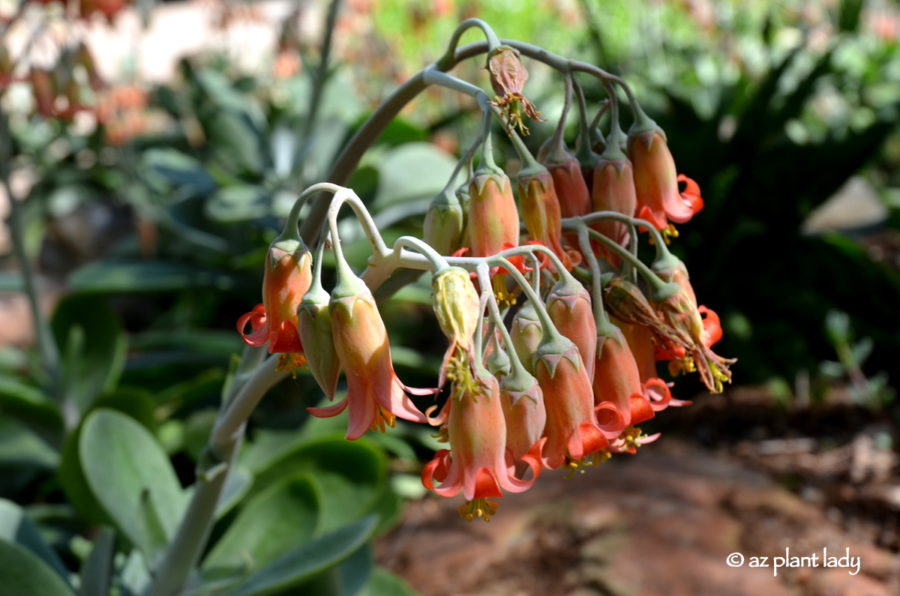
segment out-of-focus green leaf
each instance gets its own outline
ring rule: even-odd
[[[115,531],[105,526],[94,541],[94,546],[87,560],[81,570],[81,583],[79,591],[80,596],[97,596],[109,594],[112,580]]]
[[[357,596],[415,596],[416,592],[412,590],[406,582],[394,574],[380,567],[376,567],[371,574],[368,582],[358,594]]]
[[[64,564],[41,536],[37,526],[27,517],[25,510],[18,505],[5,499],[0,499],[0,539],[17,544],[25,548],[40,559],[58,574],[61,578],[65,578],[68,572]],[[0,570],[6,570],[0,564]]]
[[[378,165],[379,181],[374,207],[378,210],[396,202],[432,197],[444,187],[456,164],[455,159],[432,144],[426,143],[409,143],[388,151]]]
[[[215,545],[203,564],[203,568],[249,566],[248,571],[262,567],[275,559],[281,554],[312,537],[316,530],[319,505],[319,499],[329,496],[317,494],[317,488],[308,474],[303,473],[285,479],[250,499],[219,541]]]
[[[156,175],[161,177],[173,186],[187,188],[190,194],[204,195],[215,190],[215,183],[203,166],[197,159],[173,149],[151,149],[142,154],[142,165]]]
[[[376,526],[376,517],[370,516],[350,525],[344,526],[317,539],[307,542],[276,559],[253,575],[235,589],[233,596],[261,596],[267,594],[282,593],[338,564],[352,554],[368,540]]]
[[[60,596],[73,595],[72,590],[60,576],[38,558],[29,551],[22,547],[5,540],[0,540],[0,569],[4,570],[0,584],[0,596],[42,596],[47,595]]]
[[[201,287],[211,287],[221,290],[227,290],[233,287],[236,278],[227,274],[197,268],[172,262],[151,261],[131,262],[105,262],[101,261],[88,264],[75,271],[69,278],[69,287],[75,292],[135,293],[177,291]]]
[[[80,413],[86,412],[101,394],[115,386],[123,368],[127,349],[127,342],[116,312],[111,309],[104,297],[72,295],[63,300],[56,309],[51,324],[58,345],[62,347],[63,355],[62,380],[65,400],[74,403]]]
[[[267,487],[287,475],[301,471],[308,471],[327,497],[321,504],[319,526],[322,531],[331,530],[371,512],[380,499],[386,485],[386,462],[383,453],[364,440],[349,442],[338,436],[331,435],[298,442],[266,468],[257,472],[254,491]]]
[[[81,433],[79,448],[79,458],[87,481],[94,495],[127,537],[152,557],[161,545],[159,539],[166,540],[172,536],[181,517],[185,504],[185,496],[166,456],[152,435],[142,426],[129,417],[110,409],[98,409],[88,416]]]
[[[218,222],[229,223],[260,219],[270,215],[272,207],[272,199],[270,193],[265,188],[254,186],[233,186],[220,189],[205,205],[205,211],[208,217]]]
[[[26,423],[43,427],[60,428],[63,423],[56,403],[40,390],[13,377],[0,374],[0,412],[7,416],[13,416]]]
[[[29,467],[47,470],[53,470],[59,462],[59,454],[50,446],[17,420],[13,418],[0,418],[0,466]]]
[[[355,596],[363,587],[367,583],[374,568],[374,557],[370,544],[364,544],[338,566],[336,572],[339,578],[339,596]]]
[[[230,470],[229,475],[223,488],[216,507],[215,514],[216,519],[219,519],[231,511],[249,492],[252,486],[253,480],[253,476],[251,472],[244,467],[238,466]]]
[[[254,125],[250,117],[244,113],[229,111],[218,111],[209,118],[207,132],[210,136],[210,143],[216,160],[230,171],[257,174],[262,174],[267,149],[261,141],[258,129]]]

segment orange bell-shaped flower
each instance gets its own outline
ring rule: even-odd
[[[532,470],[532,477],[527,480],[517,479],[513,467],[506,462],[506,427],[497,380],[483,370],[476,373],[474,388],[463,388],[450,398],[447,428],[451,449],[437,452],[434,458],[422,470],[422,481],[424,486],[442,496],[451,497],[462,491],[467,503],[460,512],[469,519],[477,516],[487,518],[494,513],[496,505],[487,499],[502,497],[504,490],[515,493],[527,490],[539,475],[540,465],[537,455],[539,442],[531,455],[527,454],[522,458]]]
[[[687,189],[687,198],[679,191],[676,167],[662,130],[657,127],[639,129],[629,134],[628,143],[628,153],[634,167],[634,179],[637,201],[637,216],[651,221],[658,230],[668,228],[668,219],[680,224],[688,221],[703,207],[695,184]]]
[[[536,164],[536,168],[521,172],[517,184],[522,214],[527,230],[534,239],[550,248],[560,259],[566,269],[571,269],[571,262],[569,256],[563,249],[561,243],[561,214],[559,200],[550,173],[542,166]]]
[[[278,238],[268,249],[263,281],[263,303],[239,318],[237,328],[246,344],[256,347],[268,344],[268,352],[273,353],[303,353],[299,335],[297,308],[312,282],[311,261],[311,253],[301,241],[291,239],[287,240]],[[252,333],[244,333],[248,322],[251,326]]]
[[[618,143],[610,144],[595,166],[593,173],[592,195],[591,195],[593,211],[612,211],[633,217],[637,207],[637,201],[632,164],[618,147]],[[591,227],[623,247],[628,245],[629,237],[629,227],[624,223],[611,220],[603,220],[592,223]],[[597,248],[613,266],[618,267],[622,257],[598,244]]]
[[[573,342],[577,347],[587,370],[588,377],[592,379],[594,374],[594,365],[597,342],[597,331],[595,319],[593,314],[591,296],[583,286],[567,274],[563,279],[554,286],[546,297],[546,307],[551,319],[559,332]]]
[[[356,440],[370,429],[382,430],[386,426],[393,426],[397,417],[417,422],[426,422],[426,416],[415,408],[406,391],[419,395],[434,394],[433,390],[408,388],[402,383],[394,371],[387,332],[370,290],[360,279],[339,265],[339,284],[333,291],[329,305],[334,346],[347,381],[347,395],[340,403],[331,406],[306,409],[313,415],[319,417],[332,417],[349,408],[349,421],[346,439]]]

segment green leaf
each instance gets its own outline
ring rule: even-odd
[[[58,345],[63,348],[62,382],[65,400],[75,404],[80,414],[87,412],[101,393],[111,390],[115,386],[124,366],[127,348],[127,342],[116,312],[110,308],[104,297],[73,295],[63,300],[56,309],[51,324]]]
[[[252,486],[253,480],[253,474],[245,468],[238,466],[231,469],[216,506],[215,515],[215,519],[220,519],[225,515],[243,499],[249,492]]]
[[[160,177],[172,186],[188,188],[190,193],[200,195],[212,192],[215,188],[215,183],[200,162],[192,157],[173,149],[149,149],[142,156],[142,165],[152,173]]]
[[[368,582],[358,594],[357,596],[416,596],[416,592],[404,581],[394,574],[377,566],[371,574]]]
[[[443,189],[455,166],[456,162],[453,157],[429,143],[410,143],[388,151],[378,165],[379,175],[378,191],[376,195],[375,205],[379,210],[393,203],[430,197]]]
[[[56,402],[39,389],[10,376],[0,375],[0,411],[5,416],[15,417],[30,425],[44,428],[57,429],[62,429],[62,420]]]
[[[286,553],[253,575],[237,587],[233,596],[258,596],[286,591],[336,565],[351,555],[369,539],[375,527],[377,520],[373,515],[350,525],[342,527],[315,540],[306,543]]]
[[[5,499],[0,499],[0,539],[15,543],[23,547],[40,559],[64,579],[68,573],[65,566],[57,555],[44,540],[41,536],[37,526],[27,516],[25,510],[18,505]],[[1,563],[0,569],[4,569]]]
[[[113,410],[99,409],[90,414],[84,424],[79,443],[79,459],[87,481],[94,495],[125,535],[151,558],[160,546],[157,540],[171,538],[179,522],[185,506],[185,496],[167,457],[152,435],[142,426],[129,417]]]
[[[374,568],[374,557],[371,544],[364,544],[338,566],[336,570],[339,580],[339,596],[355,596],[368,581]]]
[[[301,471],[309,472],[326,497],[321,504],[319,527],[320,531],[329,531],[369,513],[379,502],[386,485],[386,459],[382,452],[364,440],[350,442],[339,436],[332,435],[299,441],[266,468],[258,472],[253,490],[257,491],[274,483],[285,476]]]
[[[111,585],[115,533],[111,528],[105,527],[101,531],[94,542],[94,547],[81,570],[81,583],[79,592],[81,596],[96,596],[109,594]]]
[[[218,222],[229,223],[260,219],[270,215],[272,208],[272,197],[266,189],[256,186],[242,185],[223,188],[216,192],[210,200],[205,203],[205,213],[209,218]]]
[[[170,262],[141,261],[137,262],[100,262],[91,263],[76,270],[69,278],[69,285],[72,292],[90,293],[94,292],[113,293],[129,293],[179,291],[194,288],[212,287],[221,290],[228,290],[234,286],[235,278],[230,275]]]
[[[15,418],[0,418],[0,465],[14,467],[31,467],[46,470],[54,470],[59,462],[59,453]]]
[[[309,474],[301,473],[276,484],[252,498],[240,512],[222,537],[216,544],[203,564],[204,569],[245,565],[252,569],[257,569],[267,564],[289,549],[307,540],[315,534],[318,518],[319,500],[328,496],[318,494],[318,489]]]
[[[73,595],[72,590],[60,576],[33,554],[24,548],[4,540],[0,540],[0,567],[3,571],[3,577],[0,583],[0,596],[54,596]]]

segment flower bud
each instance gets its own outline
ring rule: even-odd
[[[581,166],[577,158],[562,147],[553,147],[553,138],[551,138],[542,146],[537,158],[547,169],[551,175],[559,202],[561,216],[565,218],[581,216],[591,212],[591,197],[581,171]]]
[[[613,211],[629,216],[634,216],[637,202],[631,162],[620,151],[608,152],[597,162],[593,173],[592,196],[593,211]],[[629,237],[629,227],[621,222],[610,220],[600,220],[590,226],[623,247],[628,245]],[[617,267],[621,261],[621,257],[605,247],[599,246],[607,261]],[[609,158],[618,154],[619,160]]]
[[[519,234],[519,216],[509,178],[503,173],[498,173],[487,170],[478,170],[469,185],[470,201],[467,220],[470,246],[472,256],[480,257],[493,255],[505,248],[518,246]]]
[[[593,378],[595,357],[597,342],[597,330],[592,308],[591,296],[584,287],[573,279],[559,281],[551,290],[546,299],[546,307],[551,319],[559,332],[576,344],[586,366],[589,378]]]
[[[533,238],[547,246],[559,257],[567,269],[571,269],[571,262],[569,256],[563,249],[561,243],[561,216],[559,200],[556,193],[551,175],[545,168],[541,167],[539,171],[532,173],[520,174],[517,184],[523,218],[527,229]]]
[[[424,240],[442,255],[449,255],[459,249],[462,243],[464,227],[464,212],[456,193],[450,189],[445,189],[434,197],[425,216],[424,227]]]
[[[527,370],[533,374],[532,359],[542,339],[542,327],[533,306],[530,302],[526,302],[519,309],[514,317],[511,325],[510,334],[516,354]]]
[[[333,399],[340,371],[340,362],[336,353],[332,333],[328,294],[317,281],[311,289],[304,295],[299,307],[299,327],[300,337],[310,370],[328,399]]]
[[[518,374],[508,375],[500,383],[501,401],[507,428],[507,436],[506,445],[515,462],[519,462],[541,438],[546,424],[546,411],[540,386],[535,378],[520,368]]]
[[[500,344],[497,333],[495,333],[488,342],[485,352],[485,365],[487,369],[491,374],[499,379],[503,378],[510,373],[512,364],[508,353]]]
[[[468,272],[460,267],[450,267],[434,275],[432,282],[433,298],[433,308],[439,324],[444,334],[451,342],[451,347],[458,345],[466,351],[470,352],[475,332],[481,317],[480,299]]]

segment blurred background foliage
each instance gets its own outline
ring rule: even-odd
[[[175,525],[231,371],[231,356],[242,349],[233,321],[259,301],[264,251],[300,188],[324,179],[342,145],[388,91],[441,54],[457,22],[475,15],[491,23],[501,36],[524,40],[622,74],[667,134],[679,170],[699,181],[706,205],[673,246],[687,261],[700,300],[721,313],[725,327],[722,354],[739,357],[736,383],[768,383],[775,397],[827,399],[831,388],[847,384],[858,403],[877,409],[893,406],[900,338],[900,4],[888,0],[809,2],[566,0],[539,2],[348,0],[335,17],[331,58],[322,70],[322,32],[329,8],[323,3],[289,4],[273,19],[265,3],[222,2],[211,9],[218,35],[262,17],[275,29],[273,49],[252,69],[242,65],[235,47],[185,55],[170,80],[146,81],[133,65],[93,87],[89,68],[65,53],[85,32],[60,42],[54,77],[74,83],[79,95],[51,98],[55,107],[84,104],[74,116],[44,111],[33,79],[1,81],[0,159],[19,201],[24,251],[37,268],[60,362],[55,373],[32,347],[33,335],[10,336],[0,353],[0,534],[15,543],[1,557],[52,572],[70,586],[78,584],[66,570],[81,570],[81,585],[104,580],[97,561],[110,561],[120,593],[139,593],[147,583],[148,566]],[[320,395],[311,377],[303,372],[278,386],[256,412],[195,588],[259,593],[305,584],[325,593],[352,593],[366,582],[370,593],[399,593],[400,581],[374,568],[369,539],[394,524],[405,498],[421,496],[417,475],[420,458],[436,445],[427,432],[405,427],[352,444],[342,441],[339,420],[307,421],[304,408]],[[429,198],[441,188],[478,122],[469,100],[429,90],[386,130],[350,180],[388,236],[419,232]],[[410,385],[433,384],[443,346],[433,345],[428,281],[421,278],[383,306],[400,375]],[[531,136],[535,145],[547,136],[562,105],[562,80],[535,64],[526,90],[547,118]],[[4,302],[13,305],[24,286],[6,235],[0,280]],[[284,578],[275,562],[284,553],[325,552],[319,564]],[[114,497],[139,493],[146,484],[159,484],[169,504],[163,509]],[[487,85],[480,59],[457,68],[462,77]],[[361,269],[368,249],[358,233],[347,253]],[[583,81],[594,106],[603,92]],[[817,218],[815,211],[836,200],[838,206]],[[354,238],[355,224],[345,222],[346,239]],[[119,538],[97,528],[116,526]],[[108,475],[124,465],[130,474]]]

